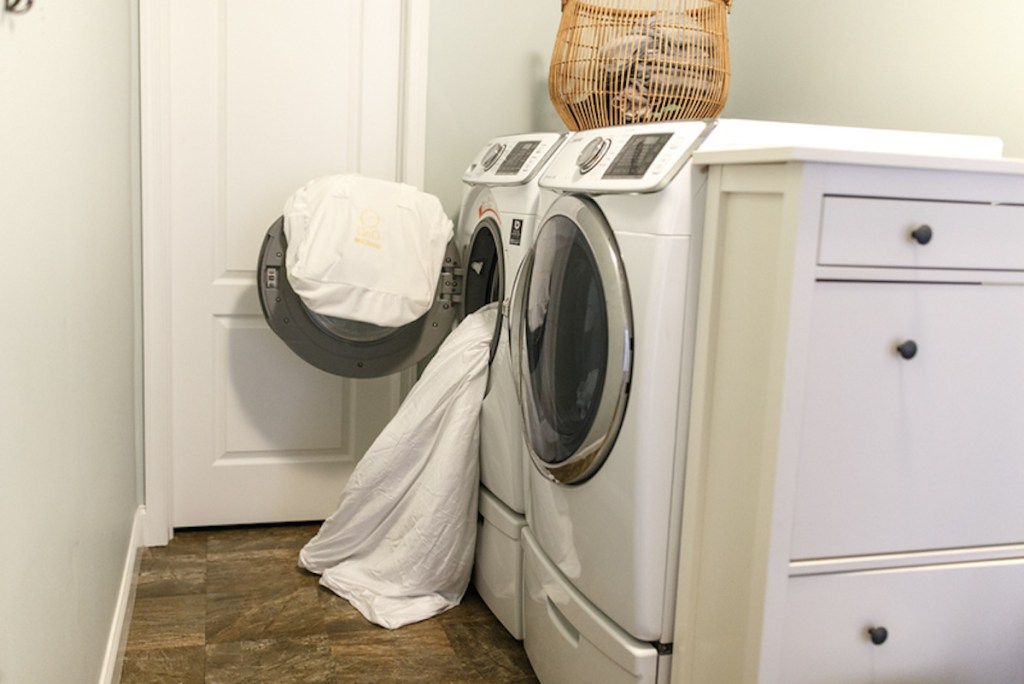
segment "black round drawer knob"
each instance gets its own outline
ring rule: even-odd
[[[888,639],[888,630],[884,627],[870,627],[867,631],[871,641],[875,645],[882,645]]]
[[[917,344],[912,340],[908,340],[896,346],[896,350],[900,355],[901,357],[908,360],[914,358],[918,350]]]
[[[925,224],[913,230],[910,234],[913,240],[914,240],[921,245],[925,245],[929,243],[933,236],[933,230],[929,225]]]

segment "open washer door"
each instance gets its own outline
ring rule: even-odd
[[[258,261],[258,290],[264,315],[272,330],[302,359],[326,372],[350,378],[378,377],[393,373],[418,363],[437,349],[461,317],[492,301],[500,301],[504,275],[501,242],[496,226],[479,226],[467,249],[467,255],[475,267],[467,272],[453,241],[449,242],[435,291],[433,306],[427,313],[409,324],[394,328],[320,315],[308,309],[289,284],[286,266],[287,241],[283,232],[284,218],[280,217],[267,231]],[[499,319],[492,348],[492,355],[501,323]]]
[[[568,196],[557,199],[544,219],[514,296],[517,312],[516,331],[520,372],[521,404],[529,452],[536,467],[551,480],[565,484],[581,483],[595,474],[607,458],[620,429],[626,407],[632,367],[633,326],[629,290],[618,246],[603,214],[594,203],[582,197]]]

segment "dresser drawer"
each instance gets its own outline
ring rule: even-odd
[[[1024,561],[994,562],[791,578],[788,584],[781,683],[789,684],[849,684],[925,682],[932,684],[980,682],[987,684],[1019,684],[1024,681]]]
[[[819,282],[814,291],[800,432],[791,558],[807,559],[1024,542],[1024,286]],[[917,353],[905,360],[895,348],[906,341],[914,341]]]
[[[842,197],[825,197],[818,260],[820,265],[884,267],[1001,270],[1024,270],[1024,206]]]

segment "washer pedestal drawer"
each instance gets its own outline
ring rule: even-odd
[[[485,488],[480,487],[478,526],[473,577],[474,586],[485,603],[508,631],[517,639],[523,639],[522,601],[523,589],[523,567],[521,537],[526,525],[525,518],[513,512]]]

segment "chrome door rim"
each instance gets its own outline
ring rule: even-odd
[[[557,216],[565,217],[580,230],[594,258],[603,288],[608,325],[608,352],[603,385],[596,414],[580,447],[568,458],[558,463],[550,463],[537,455],[530,433],[530,421],[526,402],[532,401],[533,390],[529,372],[524,367],[528,354],[519,348],[520,403],[523,415],[527,449],[534,466],[549,479],[562,484],[579,484],[598,471],[611,451],[624,419],[633,364],[633,328],[631,302],[624,268],[614,235],[600,211],[593,203],[585,198],[570,195],[560,198],[552,205],[541,224],[531,254],[531,269],[524,276],[522,299],[516,302],[518,307],[515,345],[524,345],[525,323],[528,283],[536,266],[536,249],[550,220]]]
[[[260,254],[257,269],[259,299],[264,316],[272,330],[303,360],[329,373],[350,378],[364,378],[385,376],[409,367],[426,357],[440,345],[450,332],[459,312],[458,300],[461,277],[458,251],[453,242],[449,242],[435,292],[434,304],[428,312],[411,323],[367,340],[346,340],[340,337],[323,320],[315,320],[288,282],[286,264],[287,241],[283,231],[283,216],[268,228]]]

